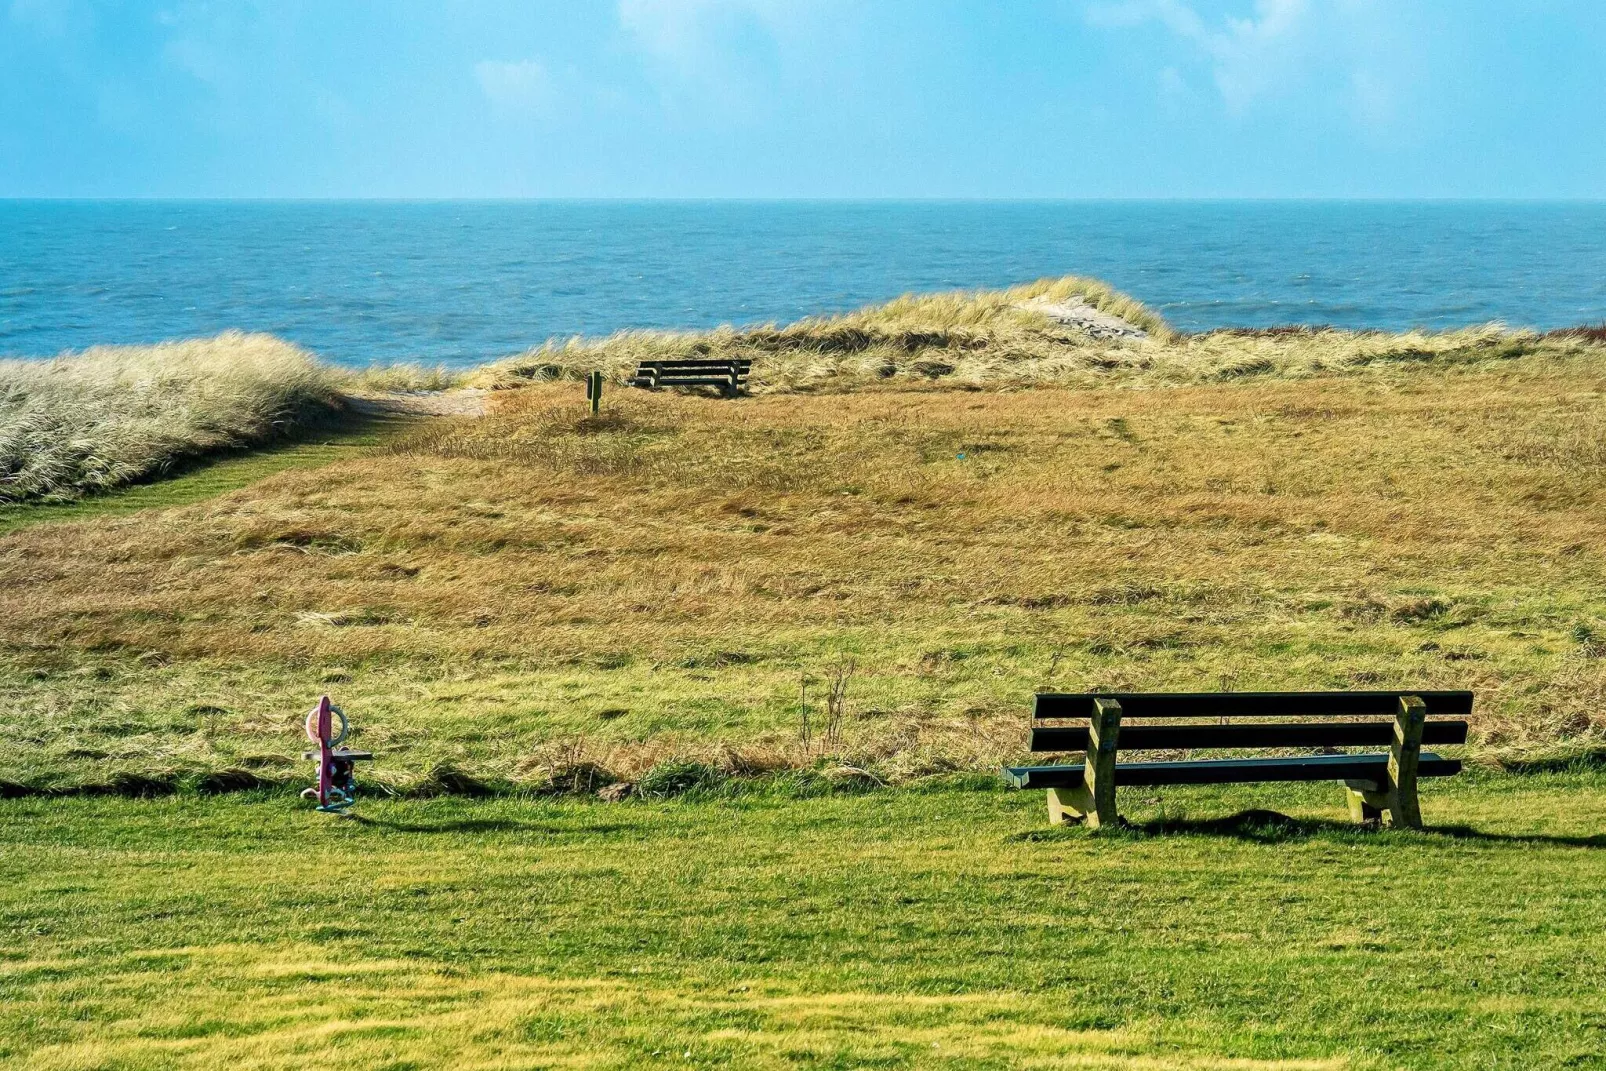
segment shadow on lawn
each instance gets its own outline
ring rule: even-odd
[[[360,815],[348,813],[341,818],[361,826],[401,833],[438,834],[477,834],[511,832],[532,833],[550,836],[607,834],[625,831],[629,827],[617,824],[590,825],[571,827],[506,819],[459,819],[436,822],[402,822],[370,818]]]
[[[1606,834],[1579,836],[1539,834],[1509,834],[1488,832],[1465,825],[1430,825],[1420,834],[1391,830],[1376,830],[1337,820],[1292,817],[1266,809],[1252,809],[1224,817],[1204,819],[1163,817],[1135,823],[1123,821],[1117,828],[1094,831],[1075,826],[1035,830],[1016,835],[1014,841],[1045,841],[1073,837],[1147,838],[1173,836],[1213,836],[1260,843],[1277,843],[1324,835],[1340,835],[1348,837],[1403,836],[1434,836],[1487,843],[1592,848],[1606,848]]]

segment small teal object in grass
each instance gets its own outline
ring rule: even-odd
[[[956,455],[956,459],[962,460],[966,459],[966,454],[962,452]]]

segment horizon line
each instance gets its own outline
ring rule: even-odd
[[[124,195],[112,196],[0,196],[0,204],[121,204],[146,203],[239,204],[722,204],[1119,204],[1491,204],[1606,205],[1606,197],[1462,196],[1222,196],[1085,197],[847,196],[436,196],[212,196]]]

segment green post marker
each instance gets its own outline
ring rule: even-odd
[[[599,412],[603,381],[603,374],[599,371],[588,372],[587,383],[587,391],[586,396],[589,401],[592,415],[596,416]]]

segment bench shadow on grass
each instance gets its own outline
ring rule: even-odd
[[[455,819],[436,822],[396,821],[372,818],[348,812],[341,818],[363,827],[399,833],[422,834],[478,834],[511,832],[538,834],[548,836],[605,835],[627,831],[629,827],[621,824],[607,824],[570,827],[545,823],[527,822],[508,819]]]
[[[1430,825],[1419,834],[1365,827],[1349,822],[1317,818],[1297,818],[1271,810],[1253,809],[1215,818],[1162,817],[1140,822],[1122,821],[1118,827],[1095,831],[1076,825],[1028,831],[1011,837],[1016,841],[1048,841],[1071,838],[1122,838],[1143,839],[1173,836],[1213,836],[1257,843],[1279,843],[1319,836],[1374,837],[1382,833],[1389,836],[1435,836],[1494,844],[1591,848],[1606,848],[1606,834],[1581,836],[1538,834],[1510,834],[1490,832],[1462,824]]]

